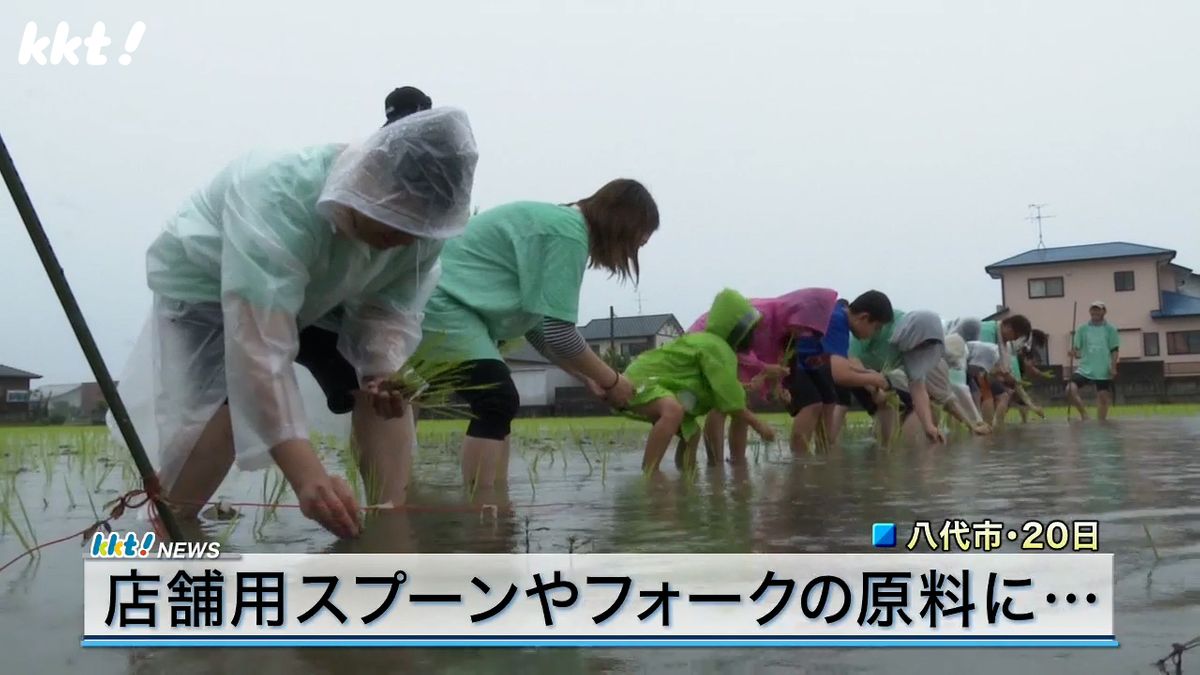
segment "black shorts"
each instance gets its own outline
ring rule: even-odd
[[[296,362],[308,369],[324,393],[329,410],[336,414],[345,414],[354,408],[354,393],[359,385],[356,370],[337,350],[338,335],[333,332],[313,325],[299,331]],[[189,351],[188,358],[192,355],[207,352],[212,359],[224,359],[223,337],[224,321],[221,306],[217,303],[186,303],[169,300],[160,300],[167,315],[166,319],[178,333]],[[196,377],[213,377],[212,373],[197,373]]]
[[[337,333],[314,326],[310,326],[301,330],[299,334],[299,348],[295,361],[310,372],[325,395],[328,409],[335,414],[344,414],[352,411],[354,404],[354,392],[359,386],[357,371],[342,355],[337,349],[338,337]]]
[[[1112,380],[1092,380],[1076,372],[1071,379],[1071,383],[1075,384],[1077,387],[1082,388],[1088,384],[1094,385],[1097,392],[1106,391],[1110,391]]]
[[[512,422],[520,410],[520,397],[508,366],[503,360],[486,359],[463,362],[456,375],[461,385],[455,394],[469,405],[471,417],[466,434],[471,437],[493,440],[504,440],[510,435]]]
[[[815,369],[796,368],[787,376],[785,384],[791,396],[791,400],[788,406],[788,413],[794,416],[802,409],[814,404],[833,404],[837,402],[837,397],[830,372],[827,366]]]

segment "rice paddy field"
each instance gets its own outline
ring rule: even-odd
[[[880,449],[871,438],[865,417],[852,415],[842,447],[793,457],[785,442],[751,444],[747,465],[677,469],[668,455],[661,476],[646,478],[639,468],[648,425],[624,418],[522,419],[516,425],[508,495],[515,508],[494,518],[481,518],[460,486],[457,450],[465,424],[459,421],[421,421],[411,501],[422,510],[373,514],[359,539],[339,542],[289,507],[295,500],[278,471],[232,474],[218,494],[221,499],[269,506],[209,510],[195,534],[243,552],[867,552],[871,522],[956,518],[1001,520],[1099,518],[1101,551],[1116,553],[1117,650],[989,650],[755,649],[486,650],[298,649],[82,650],[77,643],[81,632],[82,568],[78,541],[50,547],[0,573],[0,673],[59,673],[80,668],[92,675],[147,673],[499,673],[659,673],[682,672],[715,673],[1156,673],[1153,662],[1200,631],[1200,406],[1118,406],[1107,423],[1067,421],[1065,409],[1047,410],[1047,419],[1021,424],[1015,414],[990,437],[975,438],[957,431],[948,447]],[[101,427],[0,428],[0,565],[35,544],[83,529],[104,513],[104,504],[140,484],[131,460]],[[345,439],[330,435],[317,438],[328,466],[351,477],[356,474]],[[1200,656],[1187,653],[1183,672],[1200,672]],[[138,528],[137,514],[125,514],[116,529]],[[771,419],[783,433],[786,418]]]

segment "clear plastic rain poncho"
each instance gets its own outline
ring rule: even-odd
[[[1000,351],[997,345],[985,342],[975,341],[970,341],[967,343],[968,353],[968,367],[973,368],[979,368],[986,372],[991,372],[997,365],[1000,361]]]
[[[155,295],[154,309],[121,381],[122,395],[146,448],[159,450],[160,479],[169,490],[204,427],[227,398],[230,405],[237,465],[247,471],[271,464],[270,449],[285,440],[310,437],[294,367],[301,329],[314,324],[338,333],[338,349],[361,377],[389,375],[399,369],[420,343],[424,304],[437,284],[442,240],[460,234],[467,220],[477,152],[468,119],[462,111],[442,108],[415,114],[382,128],[356,146],[330,145],[276,155],[250,155],[232,163],[182,207],[148,251],[148,282]],[[369,220],[418,237],[411,245],[379,250],[350,235],[355,225]]]
[[[980,319],[972,317],[962,317],[953,320],[948,323],[946,330],[946,335],[959,335],[965,342],[978,341],[982,331],[982,323]]]
[[[946,336],[945,343],[945,360],[949,368],[949,385],[962,415],[971,422],[977,424],[983,421],[982,415],[975,403],[967,381],[968,349],[966,342],[959,333],[951,333]]]

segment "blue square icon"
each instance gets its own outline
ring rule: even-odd
[[[893,523],[874,523],[872,529],[872,542],[874,547],[879,548],[892,548],[896,546],[896,525]]]

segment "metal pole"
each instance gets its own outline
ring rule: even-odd
[[[612,354],[613,364],[615,370],[615,365],[617,358],[615,343],[615,311],[613,306],[610,306],[610,353]]]
[[[1077,301],[1074,301],[1073,308],[1072,321],[1070,335],[1068,372],[1066,373],[1067,385],[1068,391],[1074,374],[1073,370],[1074,362],[1074,338],[1076,330],[1077,312]],[[1071,418],[1071,413],[1072,403],[1068,395],[1067,402],[1067,411],[1066,416],[1068,423]]]
[[[20,178],[6,145],[0,135],[0,171],[55,291],[125,442],[131,453],[146,488],[157,484],[157,477],[102,358],[29,197]],[[154,495],[159,517],[172,540],[182,541],[184,537],[172,513],[163,501]]]

